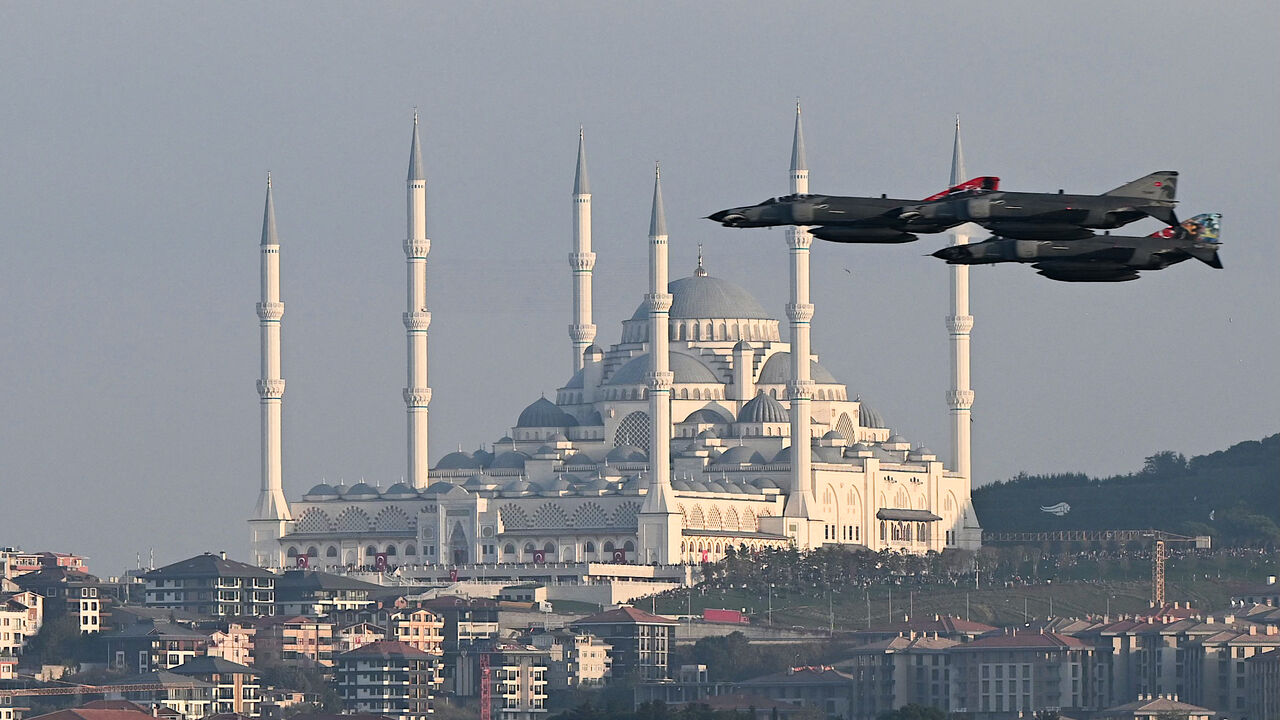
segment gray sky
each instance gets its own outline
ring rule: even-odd
[[[258,482],[258,243],[265,173],[274,173],[283,265],[286,493],[293,498],[321,479],[393,483],[404,475],[404,184],[412,106],[420,106],[429,186],[432,457],[503,436],[522,407],[568,379],[570,197],[578,125],[586,125],[594,214],[597,342],[612,343],[642,296],[653,161],[662,160],[674,278],[689,274],[700,242],[711,273],[747,286],[781,319],[787,292],[783,231],[723,229],[699,217],[785,192],[794,98],[803,98],[813,191],[922,197],[947,185],[953,114],[961,114],[969,173],[1000,175],[1007,189],[1098,193],[1156,170],[1179,169],[1182,214],[1222,211],[1225,271],[1189,262],[1127,284],[1051,283],[1024,266],[973,269],[974,470],[980,483],[1027,471],[1127,472],[1162,448],[1200,454],[1277,431],[1277,216],[1280,5],[1257,3],[840,3],[0,4],[0,307],[0,543],[87,553],[96,572],[113,575],[153,545],[161,563],[217,548],[244,557]],[[814,243],[814,346],[826,366],[908,438],[947,455],[947,266],[925,255],[946,242],[941,235],[906,246],[859,247]]]

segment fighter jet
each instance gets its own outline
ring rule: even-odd
[[[1149,216],[1173,226],[1178,224],[1174,211],[1177,175],[1176,171],[1160,171],[1126,184],[1100,195],[1080,195],[1057,193],[987,192],[923,203],[904,208],[902,214],[904,219],[917,222],[953,223],[974,222],[1002,237],[1036,240],[1066,240],[1091,238],[1093,229],[1113,229]]]
[[[1054,280],[1073,282],[1117,282],[1137,279],[1140,270],[1158,270],[1194,257],[1213,268],[1223,268],[1218,256],[1221,214],[1200,214],[1177,226],[1163,229],[1146,237],[1129,237],[1102,235],[1080,240],[1057,241],[994,237],[979,243],[949,246],[931,254],[952,264],[979,264],[1013,262],[1032,264],[1040,274]]]
[[[917,233],[937,233],[961,224],[962,220],[937,220],[920,217],[904,218],[901,210],[906,206],[940,201],[998,189],[999,177],[978,177],[919,201],[886,198],[852,197],[807,194],[793,195],[770,199],[756,205],[726,209],[707,217],[727,227],[744,228],[786,225],[814,226],[810,233],[819,239],[844,243],[903,243],[917,240]]]

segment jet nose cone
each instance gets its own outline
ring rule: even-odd
[[[705,217],[708,219],[717,222],[723,222],[724,218],[728,215],[729,211],[727,210],[723,210],[711,214]]]
[[[971,255],[968,248],[964,246],[947,246],[931,254],[932,256],[949,261],[957,260],[970,257]]]
[[[740,227],[747,219],[741,208],[732,208],[714,213],[707,218],[717,222],[727,227]]]

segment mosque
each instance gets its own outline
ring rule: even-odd
[[[968,338],[973,319],[968,315],[967,266],[952,266],[953,310],[947,321],[952,353],[952,468],[948,470],[934,453],[895,434],[882,417],[824,368],[810,348],[809,251],[812,238],[804,228],[787,228],[791,287],[788,342],[781,335],[780,322],[741,286],[711,273],[701,258],[690,276],[668,280],[668,241],[660,174],[656,172],[649,235],[649,292],[621,328],[620,341],[606,349],[596,344],[592,310],[591,195],[581,134],[573,192],[574,227],[569,263],[572,280],[569,378],[551,399],[540,398],[524,409],[490,451],[453,452],[428,465],[427,300],[426,184],[415,114],[407,184],[407,378],[408,480],[388,486],[318,484],[291,503],[282,494],[280,412],[284,391],[280,359],[280,247],[268,181],[261,250],[262,299],[258,306],[261,335],[262,486],[251,528],[255,562],[264,567],[414,566],[440,569],[555,566],[571,568],[691,566],[723,557],[728,548],[848,546],[919,553],[979,547],[981,531],[970,502]],[[791,193],[807,193],[808,177],[800,112],[797,106],[789,180]],[[964,174],[957,125],[952,173],[954,186]],[[962,227],[952,240],[968,242]]]

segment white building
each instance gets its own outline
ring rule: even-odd
[[[622,322],[619,341],[606,347],[593,343],[597,329],[591,314],[591,198],[581,137],[572,199],[575,225],[571,246],[571,363],[554,397],[534,400],[490,449],[446,454],[425,473],[427,407],[432,391],[427,384],[425,275],[430,242],[426,234],[426,184],[415,117],[407,191],[408,355],[407,402],[410,480],[379,489],[363,482],[350,486],[317,484],[292,503],[281,504],[279,464],[280,343],[280,247],[269,189],[263,235],[263,294],[259,314],[263,330],[263,475],[258,514],[252,522],[258,564],[273,566],[346,567],[491,565],[498,563],[634,563],[669,566],[719,559],[728,547],[844,545],[920,553],[951,548],[977,549],[981,533],[970,502],[968,431],[952,430],[953,452],[967,472],[948,470],[934,453],[903,438],[809,352],[809,236],[805,228],[786,228],[792,302],[785,309],[794,343],[783,339],[779,320],[741,284],[713,275],[701,260],[688,276],[667,281],[668,233],[659,177],[655,178],[650,234],[649,292],[631,317]],[[954,424],[969,423],[968,335],[952,344],[954,389],[948,397]],[[798,107],[789,180],[792,192],[807,192],[808,174]],[[955,338],[960,315],[967,334],[967,283],[956,282],[949,332]]]

